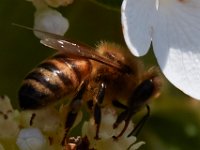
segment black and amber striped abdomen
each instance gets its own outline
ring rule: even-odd
[[[68,58],[66,55],[62,54],[56,54],[39,65],[26,76],[19,91],[19,95],[20,107],[24,109],[33,109],[45,106],[60,99],[68,94],[72,93],[73,92],[78,88],[80,84],[91,72],[91,64],[89,60],[83,59],[76,59]]]

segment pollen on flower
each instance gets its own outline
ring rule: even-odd
[[[82,136],[86,136],[87,137],[90,144],[90,148],[98,149],[111,150],[121,150],[128,149],[130,146],[130,150],[135,150],[139,148],[140,146],[144,144],[144,141],[136,142],[136,137],[134,136],[127,137],[130,132],[131,132],[133,128],[133,124],[131,123],[129,123],[129,125],[123,136],[116,140],[113,139],[113,136],[118,135],[121,131],[124,125],[125,124],[121,124],[117,129],[113,129],[113,125],[116,120],[117,116],[116,112],[111,108],[103,108],[102,111],[102,118],[101,122],[99,135],[100,139],[98,140],[94,139],[96,130],[96,125],[93,118],[92,118],[87,122],[84,123],[82,130]]]

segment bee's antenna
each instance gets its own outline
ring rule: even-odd
[[[12,23],[13,26],[16,26],[20,28],[23,28],[28,30],[35,31],[35,29],[33,29],[33,28],[22,25],[16,23]]]
[[[56,39],[54,38],[59,39],[64,39],[62,40],[66,39],[62,36],[51,32],[49,32],[38,29],[33,28],[26,26],[15,23],[12,23],[12,25],[17,27],[29,30],[38,32],[42,34],[45,34],[46,39],[47,38],[49,38]],[[70,41],[70,39],[67,40]]]

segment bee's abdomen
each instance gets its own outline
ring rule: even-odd
[[[71,59],[66,57],[66,55],[62,54],[58,54],[53,57],[47,60],[42,63],[26,76],[19,91],[19,93],[20,107],[24,109],[29,109],[41,107],[58,100],[64,96],[71,93],[75,90],[76,90],[80,83],[91,72],[91,65],[89,61],[88,60],[80,59]]]

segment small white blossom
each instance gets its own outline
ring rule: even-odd
[[[60,35],[64,35],[66,31],[67,31],[69,27],[69,23],[67,19],[58,11],[49,7],[50,6],[55,5],[57,5],[52,7],[57,7],[62,5],[66,5],[73,2],[71,1],[73,0],[27,0],[31,2],[32,2],[36,9],[36,11],[34,17],[34,27],[32,28],[37,29],[43,31]],[[34,31],[35,36],[39,38],[39,39],[43,39],[45,35],[41,33]]]
[[[17,142],[16,142],[20,150],[43,150],[47,148],[47,142],[45,138],[42,134],[40,130],[37,128],[24,128],[26,129],[22,129],[19,134],[17,140]]]
[[[64,124],[63,121],[65,120],[61,120],[61,117],[59,113],[55,108],[50,106],[51,107],[45,107],[41,109],[26,111],[21,112],[21,125],[22,123],[25,127],[29,127],[30,125],[30,120],[31,120],[31,124],[32,127],[34,127],[38,128],[43,132],[50,135],[56,133],[56,131],[62,127],[64,128]],[[32,120],[30,119],[31,118],[32,118]]]
[[[7,96],[2,96],[0,99],[0,141],[3,140],[7,140],[14,139],[19,131],[19,112],[13,109],[9,99]]]
[[[20,115],[19,111],[13,109],[13,108],[8,97],[6,96],[0,96],[0,150],[8,150],[6,149],[12,150],[16,150],[17,148],[15,143],[17,135],[20,129],[19,126],[19,115]]]
[[[50,139],[50,146],[54,148],[57,147],[61,146],[60,144],[63,138],[64,134],[64,126],[66,114],[61,112],[54,107],[52,106],[48,106],[50,107],[45,107],[41,109],[35,110],[29,110],[21,112],[21,118],[20,122],[23,126],[23,128],[26,128],[31,127],[40,129],[40,130],[44,135]]]
[[[166,77],[177,87],[185,93],[192,97],[200,100],[200,91],[199,93],[200,85],[200,25],[200,0],[124,0],[121,8],[123,31],[125,40],[129,48],[134,55],[139,56],[145,55],[150,47],[151,41],[153,46],[154,52],[161,69]]]
[[[88,140],[89,140],[90,148],[92,148],[100,150],[124,150],[128,148],[131,146],[130,150],[135,150],[139,148],[140,146],[144,144],[144,142],[142,141],[136,143],[136,137],[134,136],[127,137],[130,132],[132,131],[133,127],[133,126],[132,122],[130,122],[128,127],[125,132],[119,139],[115,140],[114,141],[113,136],[115,136],[119,134],[122,130],[124,126],[124,123],[120,124],[118,128],[117,129],[113,129],[113,125],[116,120],[117,116],[117,115],[113,109],[109,108],[103,108],[102,111],[102,118],[101,122],[99,135],[100,139],[98,140],[94,139],[96,130],[96,125],[93,118],[90,119],[89,122],[85,122],[82,129],[82,136],[87,136]]]
[[[50,8],[46,8],[41,10],[40,9],[35,12],[34,27],[34,29],[37,29],[48,32],[60,35],[64,35],[67,30],[69,26],[69,24],[68,20],[64,17],[63,17],[61,13],[57,11]],[[43,39],[43,34],[39,33],[35,31],[34,33],[39,39]]]

